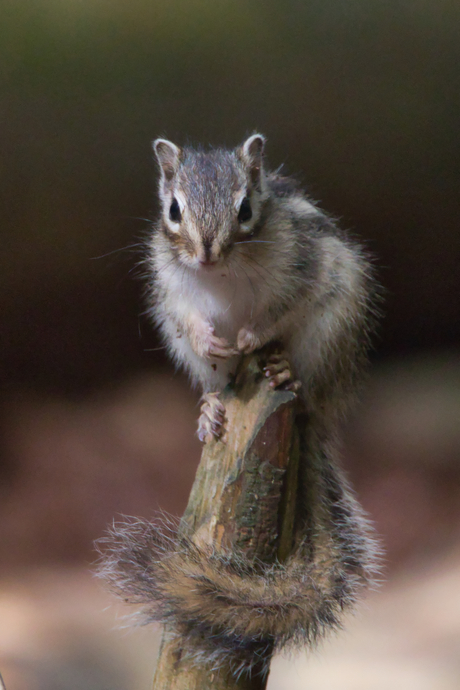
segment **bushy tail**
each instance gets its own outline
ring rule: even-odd
[[[143,622],[160,621],[182,639],[184,653],[217,667],[238,658],[239,670],[249,668],[269,650],[280,649],[289,645],[312,645],[329,630],[340,627],[343,610],[350,607],[363,589],[372,581],[376,571],[377,549],[370,527],[333,457],[334,449],[322,441],[318,434],[310,431],[305,439],[309,452],[301,467],[301,529],[296,548],[284,563],[266,564],[248,559],[243,553],[228,552],[195,543],[192,536],[180,536],[167,520],[148,521],[132,520],[114,526],[99,546],[103,556],[100,573],[112,590],[127,602],[136,605]]]

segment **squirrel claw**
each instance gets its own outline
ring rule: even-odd
[[[240,353],[226,340],[227,339],[216,336],[214,331],[214,327],[208,322],[195,319],[193,322],[193,327],[190,332],[189,335],[193,349],[199,357],[208,358],[220,358],[224,359],[229,358]]]
[[[233,356],[239,354],[238,350],[237,350],[229,344],[227,340],[218,337],[213,334],[209,334],[207,341],[206,356],[209,357],[220,358],[225,359]]]
[[[220,358],[224,359],[240,354],[240,352],[228,344],[223,344],[219,345],[210,345],[208,352],[208,356],[216,358]]]
[[[266,377],[268,378],[270,387],[274,389],[279,388],[296,392],[301,388],[301,382],[292,380],[292,375],[289,362],[287,360],[284,355],[274,354],[269,357],[267,364],[263,369]]]
[[[201,414],[200,414],[197,433],[199,440],[204,443],[210,442],[213,438],[220,439],[224,431],[225,411],[225,407],[218,398],[218,393],[207,393],[202,396]]]

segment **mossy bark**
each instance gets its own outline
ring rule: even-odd
[[[295,512],[297,500],[298,438],[295,422],[298,402],[294,392],[271,390],[261,368],[261,355],[251,355],[243,359],[235,382],[224,391],[222,398],[226,408],[226,434],[223,441],[215,440],[205,445],[187,507],[180,526],[198,544],[212,544],[214,549],[235,550],[244,553],[246,557],[267,563],[285,559],[292,549]],[[244,673],[236,677],[228,667],[216,672],[205,664],[199,665],[183,656],[180,640],[170,637],[164,629],[153,686],[155,690],[264,690],[268,678],[257,672],[257,664],[251,674]],[[265,648],[261,653],[267,658],[272,653]]]

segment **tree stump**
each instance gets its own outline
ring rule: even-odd
[[[200,546],[212,544],[213,548],[242,552],[248,559],[271,563],[286,558],[292,547],[297,488],[298,445],[295,424],[297,397],[293,392],[271,389],[262,371],[260,355],[252,355],[244,358],[234,384],[228,387],[222,396],[226,409],[226,433],[224,441],[214,440],[204,446],[200,463],[180,528]],[[261,661],[250,674],[244,672],[236,677],[231,668],[238,660],[217,672],[205,664],[199,666],[182,653],[180,639],[169,639],[167,628],[163,634],[153,685],[154,690],[261,690],[266,687],[267,675],[258,672],[257,666],[265,666],[271,650],[261,649]]]
[[[114,526],[105,540],[100,574],[116,594],[135,606],[143,622],[161,621],[165,626],[152,688],[158,690],[265,690],[272,651],[290,646],[311,646],[328,632],[341,626],[343,611],[353,605],[375,576],[376,550],[372,531],[337,463],[334,432],[315,425],[293,392],[272,389],[261,368],[267,353],[263,351],[243,358],[234,382],[221,395],[226,408],[226,433],[223,440],[213,440],[205,445],[187,506],[176,534],[166,520],[134,520]]]

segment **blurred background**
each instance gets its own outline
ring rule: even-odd
[[[116,627],[124,612],[91,576],[95,556],[93,542],[119,514],[150,517],[159,508],[178,516],[183,511],[201,450],[194,436],[198,402],[183,376],[174,373],[144,315],[142,246],[157,211],[151,140],[162,135],[179,142],[234,146],[256,129],[267,135],[269,164],[299,174],[310,194],[373,252],[386,293],[385,315],[372,354],[371,374],[361,406],[345,429],[344,464],[386,547],[384,583],[342,633],[314,654],[274,660],[269,690],[381,690],[452,690],[460,688],[460,298],[458,275],[460,252],[460,5],[454,0],[132,0],[3,0],[0,11],[0,191],[1,207],[0,300],[1,318],[0,477],[0,667],[8,690],[139,690],[149,687],[155,659],[157,631],[126,632]]]

